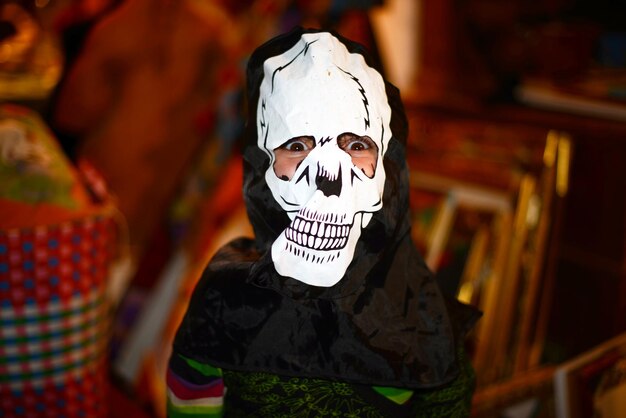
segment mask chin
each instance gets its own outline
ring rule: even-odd
[[[330,287],[338,283],[344,275],[353,258],[357,242],[361,235],[362,213],[356,213],[350,223],[341,223],[340,219],[324,218],[331,222],[309,221],[298,215],[289,227],[284,230],[274,242],[271,249],[272,258],[277,272],[283,276],[290,277],[309,285],[323,287]]]

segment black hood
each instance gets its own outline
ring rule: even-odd
[[[408,234],[410,229],[408,168],[406,164],[405,149],[408,127],[407,121],[398,89],[389,83],[385,83],[388,101],[392,111],[391,126],[392,136],[384,157],[384,166],[386,174],[382,209],[374,213],[372,220],[362,233],[352,263],[343,279],[336,285],[329,289],[312,288],[295,280],[285,278],[284,283],[291,288],[298,288],[301,292],[331,295],[345,294],[362,285],[365,277],[382,262],[391,258],[401,240]],[[267,252],[276,238],[291,222],[286,213],[276,201],[268,187],[264,177],[270,163],[268,156],[257,144],[256,112],[260,85],[263,79],[263,64],[269,58],[282,54],[298,42],[303,33],[314,33],[318,31],[298,28],[286,34],[273,39],[260,47],[253,53],[248,63],[247,80],[248,113],[244,149],[244,197],[250,221],[254,229],[256,246],[263,252]],[[362,55],[369,67],[376,68],[365,47],[333,33],[346,47],[350,53],[357,53]],[[380,273],[375,273],[373,279],[381,277]],[[380,266],[384,271],[389,267]]]
[[[264,177],[270,162],[267,154],[257,146],[256,113],[265,60],[289,50],[304,34],[318,31],[297,28],[264,44],[253,53],[249,61],[247,75],[248,120],[244,148],[244,195],[249,218],[255,233],[255,240],[238,240],[224,247],[210,263],[197,287],[175,341],[175,348],[182,353],[224,368],[344,380],[361,383],[415,388],[434,387],[450,381],[459,373],[455,354],[465,335],[478,316],[476,311],[455,301],[446,301],[411,240],[410,227],[408,170],[405,157],[407,122],[398,89],[386,82],[386,91],[392,114],[390,126],[393,133],[383,160],[386,175],[382,209],[376,212],[359,239],[353,259],[344,276],[336,285],[327,288],[311,286],[277,274],[270,256],[270,247],[279,234],[289,225],[290,219],[274,199]],[[363,55],[367,64],[375,69],[375,64],[363,46],[334,34],[350,52]]]

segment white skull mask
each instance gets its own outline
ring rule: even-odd
[[[274,198],[290,217],[291,223],[273,243],[271,256],[278,273],[311,285],[328,287],[338,283],[352,260],[361,231],[370,221],[373,213],[381,209],[385,175],[383,157],[391,134],[389,126],[391,111],[388,104],[383,80],[379,73],[367,65],[360,54],[351,54],[341,42],[328,33],[304,34],[299,42],[284,54],[268,59],[264,65],[264,74],[257,111],[258,146],[268,153],[271,163],[264,177]]]

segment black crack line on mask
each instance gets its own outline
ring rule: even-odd
[[[275,77],[279,72],[286,68],[294,62],[300,55],[305,56],[311,44],[317,42],[317,39],[309,42],[306,42],[304,46],[300,52],[292,59],[287,63],[282,66],[280,66],[276,69],[275,69],[272,74],[271,89],[272,94],[274,90],[274,85]]]
[[[264,98],[261,101],[261,117],[260,124],[262,129],[265,133],[266,121],[265,123],[265,118],[266,102]]]
[[[285,235],[288,241],[300,247],[322,251],[342,250],[346,245],[353,224],[344,224],[346,215],[330,214],[320,214],[305,209],[301,213],[305,216],[297,216],[285,231]],[[295,246],[293,250],[299,250]]]
[[[304,178],[306,179],[307,185],[310,185],[309,174],[309,166],[307,166],[303,171],[296,181],[295,184],[297,184]]]
[[[358,78],[353,75],[349,72],[344,70],[337,66],[338,69],[343,72],[351,78],[359,87],[358,89],[361,94],[362,98],[362,102],[363,102],[366,113],[366,117],[364,119],[365,125],[365,129],[368,129],[370,126],[369,103],[369,102],[365,93],[365,90],[361,84]]]
[[[265,99],[262,99],[261,108],[261,118],[260,122],[261,128],[263,132],[263,147],[266,152],[270,158],[270,167],[273,163],[274,157],[273,153],[269,150],[267,146],[267,142],[269,130],[269,126],[265,119],[265,115],[266,105]]]
[[[290,202],[285,199],[285,198],[281,196],[282,201],[287,205],[296,207],[299,206],[297,203]]]
[[[355,168],[351,168],[351,179],[350,177],[351,182],[351,186],[354,186],[354,180],[355,178],[359,180],[359,181],[363,181],[363,180],[358,174],[357,170],[360,170],[363,174],[365,176],[370,179],[374,177],[376,168],[377,167],[373,164],[370,165],[373,174],[372,176],[368,176],[365,171],[365,169],[359,169],[355,170]]]
[[[335,138],[330,137],[323,137],[319,139],[320,146],[322,146],[331,141],[331,140]]]

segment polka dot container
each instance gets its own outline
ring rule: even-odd
[[[97,217],[58,225],[0,231],[0,417],[106,417],[108,413],[107,404],[107,375],[106,352],[109,320],[105,298],[106,278],[115,247],[115,223],[106,217]]]

